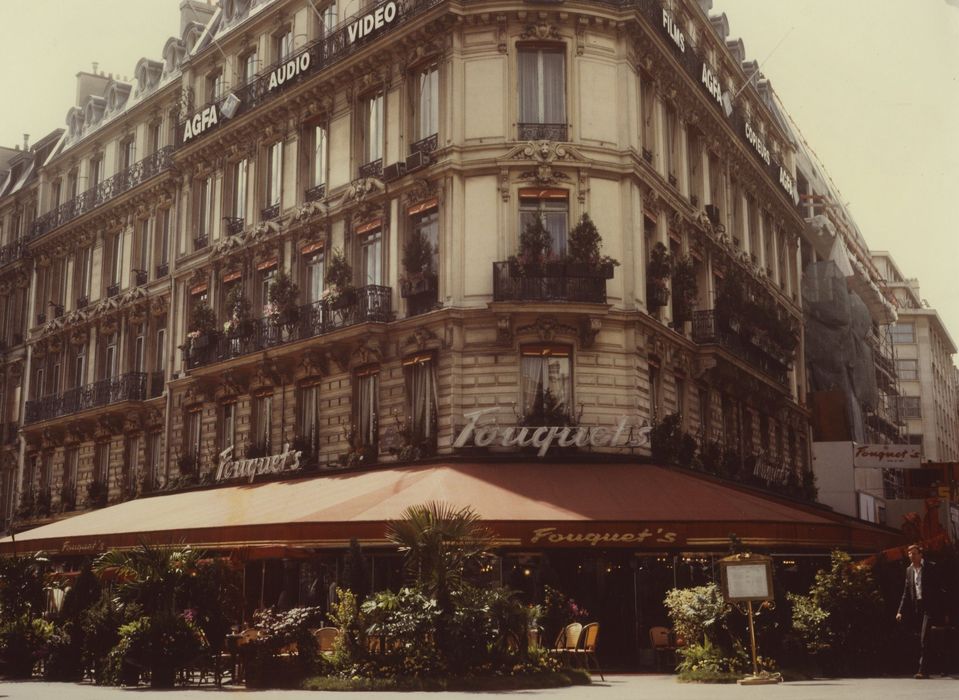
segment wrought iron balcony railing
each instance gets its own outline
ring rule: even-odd
[[[232,236],[240,234],[244,230],[245,222],[245,218],[235,217],[224,217],[226,232],[228,236]]]
[[[612,273],[604,268],[593,268],[573,263],[547,263],[537,266],[524,266],[510,262],[494,262],[493,267],[493,290],[494,301],[562,301],[567,302],[606,303],[606,283],[607,275]]]
[[[297,341],[319,336],[335,330],[366,322],[386,323],[392,320],[392,291],[390,287],[371,285],[352,290],[335,301],[320,301],[298,307],[294,317],[259,318],[252,321],[250,330],[246,333],[220,334],[198,338],[184,348],[184,361],[189,369],[220,362]]]
[[[306,202],[314,202],[323,199],[326,195],[326,184],[320,184],[305,190],[304,194]]]
[[[134,274],[134,278],[136,286],[143,286],[147,284],[148,280],[148,274],[147,270],[143,269],[133,269]]]
[[[518,126],[518,138],[522,141],[544,141],[564,142],[568,140],[568,128],[566,124],[530,123],[520,123]]]
[[[716,344],[762,372],[784,386],[788,385],[788,360],[785,352],[767,345],[760,345],[746,339],[746,334],[733,328],[729,321],[721,318],[713,309],[693,312],[692,327],[693,341],[698,344]]]
[[[411,153],[422,153],[427,155],[432,153],[438,149],[438,134],[433,134],[429,136],[413,143],[410,147]]]
[[[19,239],[0,247],[0,266],[14,262],[25,256],[27,251],[25,241]]]
[[[159,280],[159,278],[166,277],[169,273],[169,263],[164,262],[157,265],[156,268],[156,276]]]
[[[364,178],[381,176],[383,172],[383,159],[377,159],[364,164],[359,167],[359,176]]]
[[[173,146],[167,146],[102,182],[36,219],[31,226],[31,238],[39,237],[88,212],[171,168],[173,164]]]
[[[25,415],[25,424],[52,419],[111,404],[127,401],[141,401],[147,398],[147,373],[131,372],[117,377],[103,380],[81,387],[66,390],[61,393],[26,402]]]
[[[116,283],[108,285],[106,291],[107,297],[114,297],[119,295],[120,289],[120,284]]]
[[[194,250],[197,251],[206,248],[209,242],[209,237],[205,234],[200,234],[194,237]]]
[[[280,204],[275,204],[261,209],[261,221],[268,221],[274,219],[278,217],[280,212]]]

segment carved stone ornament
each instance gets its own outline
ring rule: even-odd
[[[229,396],[235,396],[245,394],[248,390],[248,383],[245,374],[235,369],[231,369],[222,373],[219,378],[216,391],[217,398],[223,398]]]
[[[117,332],[118,328],[118,322],[117,317],[113,315],[101,317],[99,324],[100,333],[107,335],[111,335]]]
[[[565,336],[578,337],[580,332],[574,327],[560,322],[553,316],[540,316],[531,324],[517,329],[517,335],[535,334],[540,341],[547,342],[555,340],[557,336],[561,335]]]
[[[250,390],[255,391],[261,388],[272,387],[282,383],[279,368],[274,360],[268,359],[258,364],[250,384]]]
[[[574,147],[549,141],[537,141],[524,144],[513,149],[506,157],[512,160],[535,161],[535,170],[525,171],[518,176],[522,180],[533,181],[539,184],[554,184],[558,182],[569,182],[573,179],[568,174],[556,170],[555,166],[559,163],[574,162],[586,163],[586,158]]]
[[[383,354],[378,341],[366,339],[359,342],[352,354],[351,361],[352,367],[356,367],[371,364],[375,364],[381,362]]]
[[[118,416],[102,416],[97,419],[93,432],[94,438],[98,440],[103,439],[108,439],[121,432],[121,422]]]
[[[357,179],[351,182],[350,188],[345,197],[346,201],[360,202],[385,191],[385,185],[378,178],[370,177]]]
[[[48,351],[55,354],[60,352],[63,348],[63,341],[61,336],[57,335],[54,335],[48,338]]]
[[[297,374],[302,378],[313,378],[326,376],[328,373],[328,358],[320,352],[316,350],[310,350],[305,352],[297,367]]]
[[[142,418],[140,414],[135,412],[126,412],[123,417],[123,424],[122,428],[124,433],[137,433],[142,432],[143,429]]]
[[[412,185],[403,195],[403,207],[407,208],[416,204],[438,196],[438,188],[436,183],[425,178],[416,178]]]
[[[433,346],[437,346],[441,343],[435,333],[428,328],[422,327],[418,327],[403,341],[402,346],[405,349],[414,348],[419,351],[423,351]]]
[[[520,36],[520,39],[527,40],[561,40],[562,36],[554,25],[544,22],[537,24],[531,24],[526,26],[523,32]]]
[[[159,297],[153,297],[150,302],[150,313],[155,317],[161,316],[167,313],[169,305],[169,296],[164,295]]]
[[[129,320],[134,323],[138,324],[143,322],[146,319],[148,310],[146,305],[138,304],[129,309]]]
[[[183,405],[188,406],[206,402],[210,399],[206,384],[197,380],[188,387],[183,397]]]

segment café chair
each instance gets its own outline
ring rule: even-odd
[[[596,649],[599,631],[599,623],[590,623],[583,627],[576,646],[572,651],[572,658],[576,660],[582,660],[582,666],[589,672],[591,668],[590,663],[591,659],[602,680],[605,681],[596,654]]]
[[[669,628],[662,626],[655,626],[650,628],[649,634],[651,645],[655,653],[656,663],[657,670],[661,670],[661,658],[665,656],[672,659],[672,665],[675,669],[675,658],[676,646],[674,642]]]
[[[563,662],[568,664],[571,660],[571,655],[577,647],[583,627],[580,623],[575,622],[568,625],[558,634],[553,647],[550,651],[550,654],[558,657]]]

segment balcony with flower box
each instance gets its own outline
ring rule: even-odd
[[[392,303],[392,288],[384,286],[371,285],[348,289],[338,296],[295,307],[285,312],[279,309],[265,316],[234,327],[228,322],[223,330],[188,335],[188,341],[182,348],[186,367],[191,370],[274,348],[325,335],[334,331],[365,323],[386,323],[393,320]]]
[[[493,301],[576,302],[599,304],[606,304],[606,280],[612,277],[612,267],[588,269],[573,263],[557,262],[529,265],[508,261],[493,263]]]
[[[788,369],[793,359],[794,345],[790,348],[789,342],[780,340],[767,330],[758,326],[754,321],[728,314],[716,309],[693,311],[692,320],[692,329],[693,341],[700,345],[716,345],[773,379],[778,384],[784,387],[788,385]]]

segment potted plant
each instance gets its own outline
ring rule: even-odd
[[[436,275],[433,265],[434,247],[421,230],[417,229],[412,234],[404,246],[402,261],[404,268],[404,272],[399,279],[402,298],[407,298],[436,291]]]
[[[612,279],[615,267],[619,265],[618,261],[608,256],[602,256],[600,252],[602,241],[601,236],[588,214],[583,214],[582,218],[570,232],[567,247],[568,253],[567,274],[572,277],[585,277],[605,279]]]
[[[250,335],[253,329],[253,324],[251,312],[252,306],[251,302],[244,292],[241,285],[237,284],[230,289],[226,302],[229,318],[224,324],[223,329],[224,333],[233,337],[244,337]]]
[[[657,309],[667,304],[670,296],[670,291],[667,285],[667,281],[672,273],[673,263],[671,254],[663,243],[659,242],[653,247],[647,269],[647,306],[651,309]]]
[[[95,478],[87,483],[87,505],[92,508],[99,508],[103,507],[107,504],[108,496],[108,487],[105,482]]]
[[[203,349],[209,345],[210,339],[216,331],[217,322],[215,313],[204,300],[196,303],[191,311],[189,326],[190,330],[187,334],[188,346],[191,351]]]
[[[268,294],[268,307],[278,323],[288,326],[294,326],[299,321],[299,308],[297,302],[297,298],[299,291],[297,286],[285,271],[280,270],[270,284]]]
[[[332,309],[341,309],[351,306],[355,303],[356,293],[353,284],[353,271],[342,250],[334,249],[327,267],[326,276],[327,288],[324,293],[324,299]]]
[[[677,328],[681,328],[685,322],[692,320],[692,313],[698,297],[698,287],[693,260],[688,256],[684,256],[674,262],[672,273],[673,309],[673,325]]]
[[[511,256],[509,260],[511,272],[514,276],[539,277],[544,275],[546,263],[550,260],[552,252],[552,240],[549,232],[546,228],[541,217],[535,215],[525,227],[520,237],[518,255]]]

